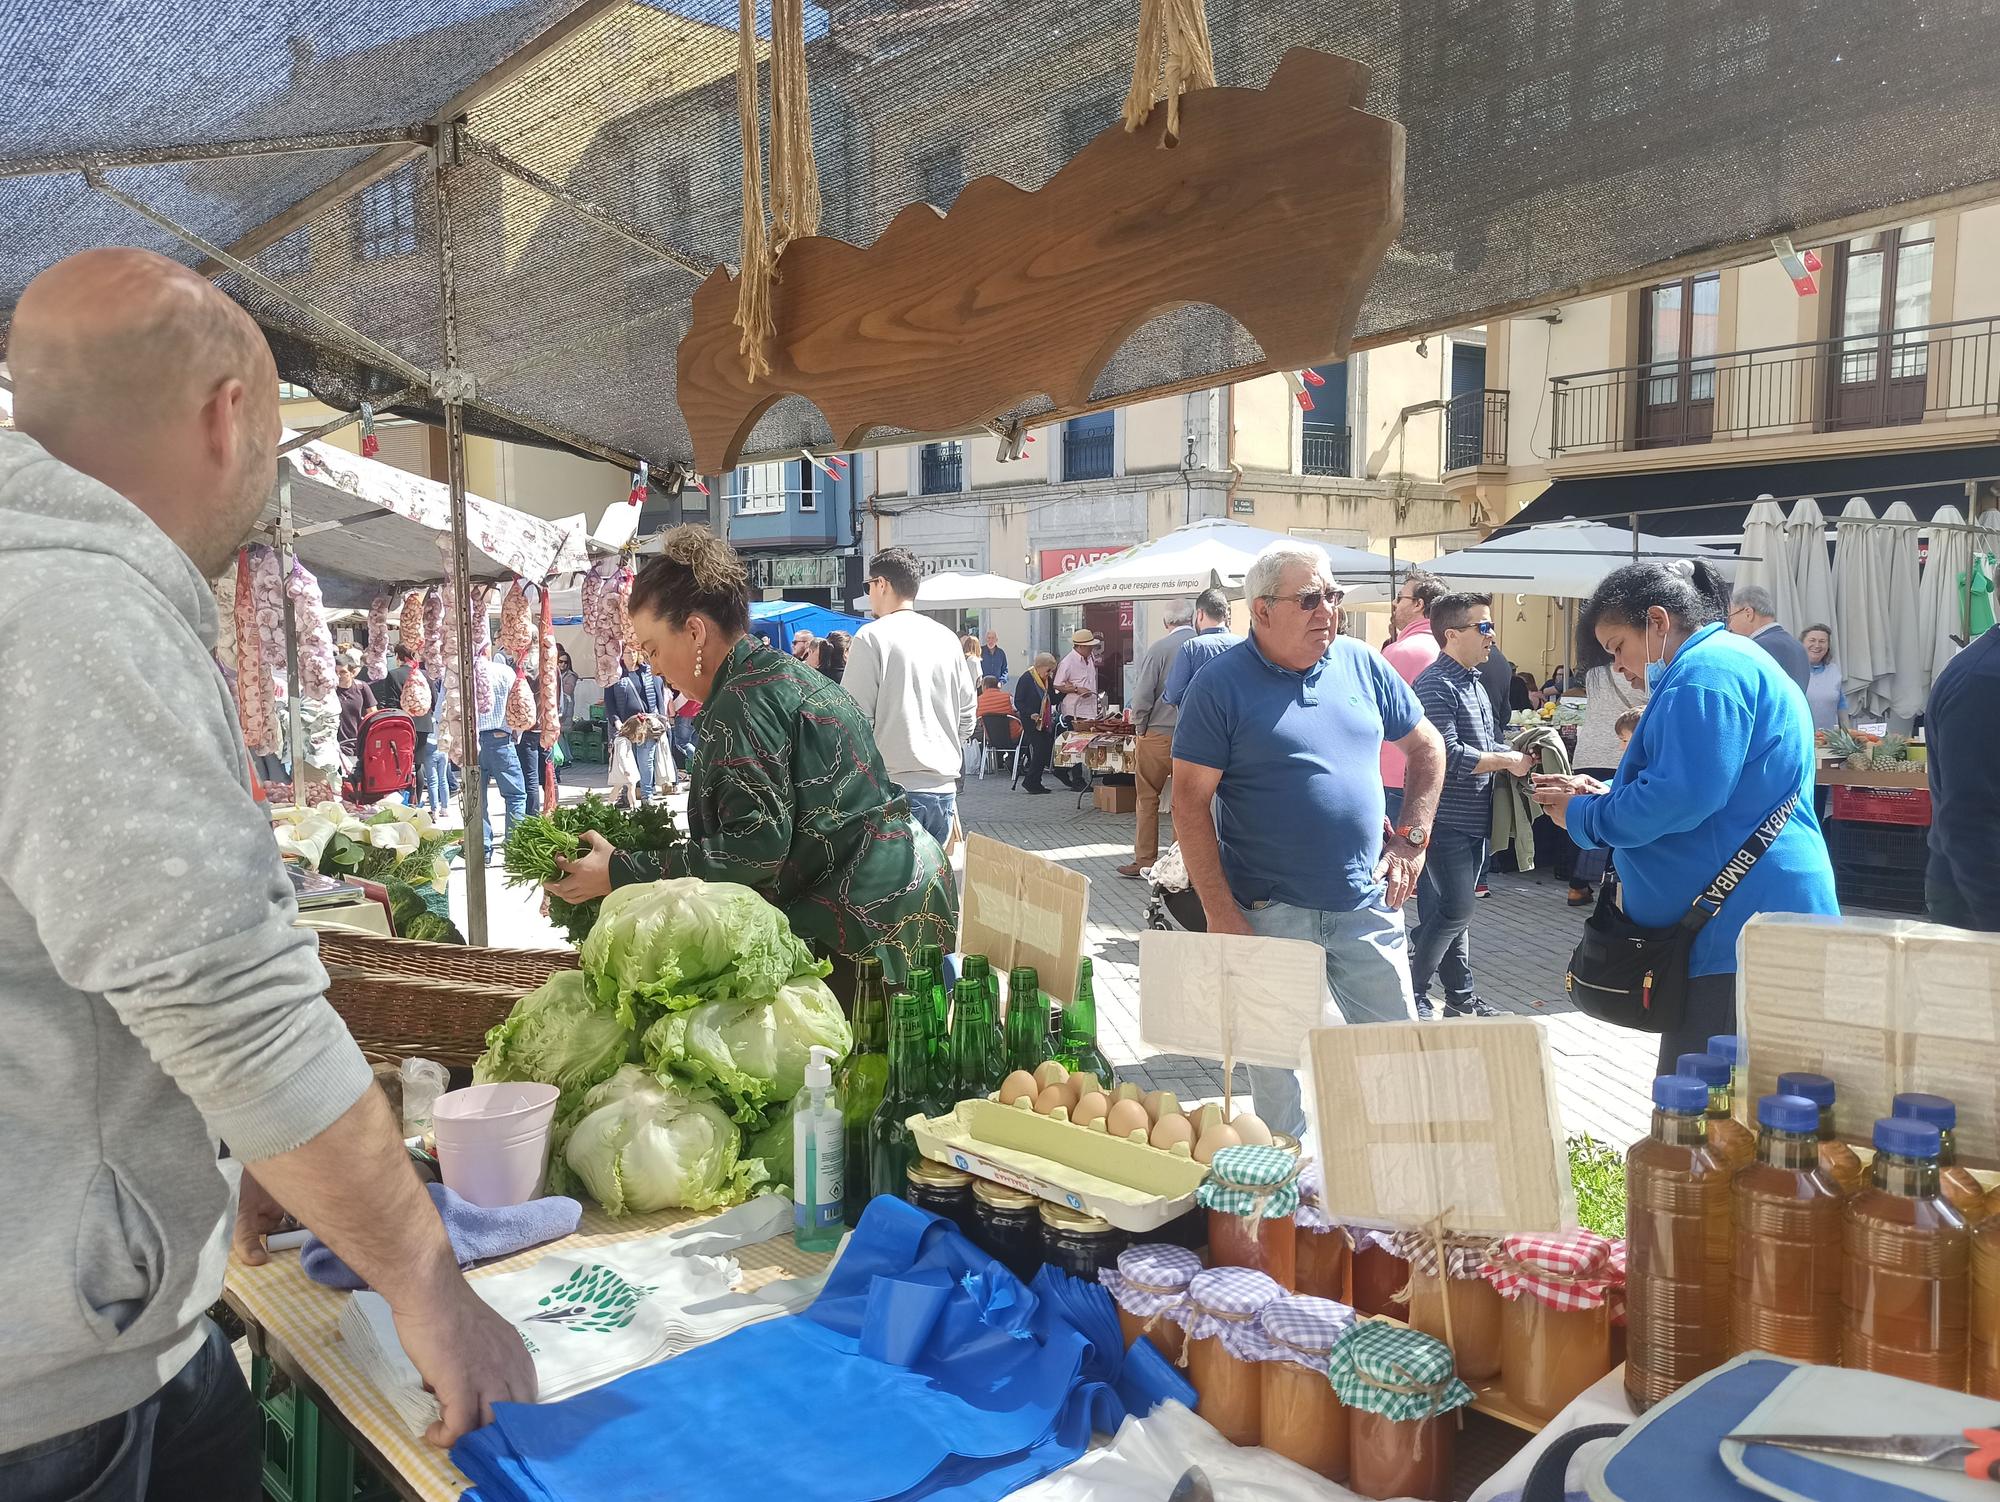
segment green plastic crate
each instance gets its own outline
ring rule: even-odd
[[[607,761],[607,739],[602,727],[593,725],[586,727],[572,727],[568,735],[568,741],[571,759],[576,762],[602,764]]]
[[[358,1454],[337,1428],[325,1420],[309,1396],[295,1387],[263,1357],[255,1357],[252,1366],[252,1388],[258,1404],[262,1447],[262,1486],[268,1502],[394,1502],[397,1493]]]

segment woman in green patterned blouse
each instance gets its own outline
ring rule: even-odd
[[[728,545],[700,527],[684,526],[666,534],[661,556],[646,566],[632,586],[630,608],[635,640],[667,683],[702,704],[690,774],[688,839],[660,855],[615,852],[595,833],[583,836],[589,847],[548,889],[569,901],[587,900],[629,883],[685,876],[750,885],[783,911],[797,934],[836,966],[832,984],[845,1003],[851,994],[852,961],[879,954],[891,981],[901,980],[920,944],[956,947],[957,897],[951,870],[935,840],[918,826],[887,775],[867,725],[844,689],[749,634],[748,573]]]

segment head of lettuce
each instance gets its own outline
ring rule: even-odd
[[[567,1167],[606,1211],[615,1217],[671,1209],[710,1209],[741,1203],[768,1177],[763,1162],[740,1158],[741,1135],[725,1113],[705,1092],[669,1085],[635,1065],[627,1065],[589,1092],[562,1148]]]
[[[604,900],[597,922],[581,947],[581,961],[603,1003],[616,1006],[630,1023],[664,1011],[681,1011],[703,1002],[770,998],[794,975],[825,975],[830,967],[816,960],[780,911],[749,887],[734,883],[681,878],[620,887]]]
[[[647,1064],[663,1076],[670,1074],[712,1087],[727,1100],[738,1122],[761,1123],[766,1107],[790,1102],[802,1087],[812,1045],[824,1045],[841,1058],[852,1048],[852,1031],[833,993],[816,974],[805,974],[787,981],[769,1001],[715,1000],[663,1016],[648,1029],[640,1043]]]

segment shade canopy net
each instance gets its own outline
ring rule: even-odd
[[[285,376],[342,408],[395,395],[444,361],[432,169],[418,131],[463,114],[467,155],[452,174],[460,364],[480,381],[467,426],[665,466],[692,453],[675,397],[675,354],[700,277],[737,257],[742,197],[734,0],[0,0],[10,84],[0,125],[0,308],[44,265],[88,245],[134,242],[198,264],[205,256],[91,186],[82,172],[251,262],[262,276],[366,337],[359,342],[247,279],[210,265],[273,333]],[[1740,258],[1767,236],[1853,221],[1912,201],[1963,195],[2000,177],[2000,111],[1993,110],[1990,59],[2000,52],[2000,9],[1978,0],[1859,5],[1843,0],[1420,0],[1208,0],[1220,81],[1262,87],[1287,49],[1307,45],[1356,58],[1372,71],[1368,108],[1407,129],[1405,224],[1359,315],[1363,344],[1472,323],[1503,310],[1613,283],[1679,258]],[[1032,191],[1117,115],[1131,73],[1136,0],[832,0],[805,8],[814,144],[826,205],[821,232],[867,245],[908,202],[949,206],[969,178],[991,173]],[[1133,333],[1100,377],[1090,403],[1102,406],[1258,370],[1262,353],[1226,315],[1195,305],[1158,315]],[[748,452],[774,455],[832,440],[811,404],[788,397],[764,414]],[[227,156],[218,150],[303,136],[339,148]],[[1302,282],[1328,272],[1301,243],[1295,269]],[[590,214],[536,186],[537,178],[594,207]],[[422,393],[395,409],[437,418]]]

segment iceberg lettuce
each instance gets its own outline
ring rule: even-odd
[[[831,967],[815,960],[780,911],[749,887],[689,877],[621,887],[604,899],[598,919],[581,946],[581,960],[602,1002],[619,1007],[635,1023],[662,1010],[679,1011],[707,1001],[771,998],[793,975],[825,975]]]
[[[583,1113],[569,1131],[563,1149],[564,1161],[594,1199],[613,1217],[672,1208],[707,1209],[734,1205],[749,1197],[768,1176],[763,1162],[740,1159],[741,1135],[716,1103],[697,1092],[664,1083],[636,1065],[627,1065],[584,1097]]]
[[[713,1087],[730,1102],[738,1122],[760,1122],[767,1106],[788,1104],[803,1085],[812,1045],[824,1045],[844,1057],[852,1046],[852,1032],[833,993],[816,974],[807,973],[788,979],[770,1000],[713,1000],[661,1017],[642,1035],[641,1050],[648,1066],[661,1075],[671,1074]]]

